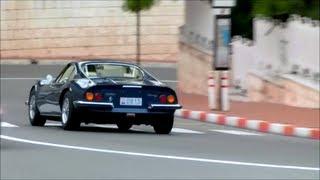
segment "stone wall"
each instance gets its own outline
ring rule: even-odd
[[[185,23],[180,29],[179,47],[180,51],[178,65],[178,81],[179,79],[178,88],[179,90],[185,93],[190,93],[202,95],[208,95],[208,75],[209,71],[212,71],[213,45],[214,43],[213,38],[214,30],[213,26],[214,22],[213,10],[210,5],[209,1],[185,1]]]
[[[98,1],[85,1],[81,0],[71,1],[51,1],[29,0],[17,1],[1,1],[1,58],[43,58],[47,59],[68,58],[103,58],[134,59],[136,51],[136,18],[135,14],[122,11],[122,5],[123,1],[118,0]],[[184,12],[184,1],[170,1],[164,0],[159,2],[150,10],[142,13],[141,22],[141,51],[143,60],[153,60],[176,61],[178,49],[178,27],[183,24]]]
[[[249,99],[253,101],[264,101],[289,105],[293,106],[313,108],[319,108],[320,104],[319,95],[320,97],[319,46],[319,21],[313,20],[295,15],[292,15],[287,23],[280,23],[275,20],[267,18],[255,18],[254,23],[254,42],[240,37],[234,37],[232,44],[232,60],[233,84],[247,90]]]
[[[292,80],[288,78],[283,77],[271,78],[267,78],[262,74],[258,73],[254,73],[250,72],[247,77],[248,83],[248,96],[250,101],[261,102],[261,101],[268,102],[283,104],[291,106],[311,108],[320,108],[320,98],[319,89],[311,88],[307,86]]]
[[[212,54],[201,51],[189,44],[185,43],[182,40],[180,43],[180,54],[178,64],[178,77],[179,81],[178,88],[181,91],[185,93],[191,93],[203,95],[208,95],[208,88],[207,84],[208,78],[208,72],[212,70],[212,63],[211,65]]]
[[[234,37],[232,44],[232,56],[234,77],[235,83],[245,89],[247,84],[246,79],[247,73],[251,70],[269,70],[270,72],[287,73],[295,72],[296,73],[305,75],[315,79],[315,81],[319,81],[320,70],[319,51],[320,46],[319,33],[320,35],[319,21],[313,20],[295,15],[292,15],[287,23],[280,24],[275,20],[264,18],[255,18],[253,23],[254,31],[254,41],[253,41],[239,37]]]

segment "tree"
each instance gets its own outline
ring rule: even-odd
[[[319,20],[320,19],[319,12],[319,0],[237,0],[237,6],[233,7],[231,16],[232,22],[232,35],[240,35],[252,39],[252,19],[256,16],[260,15],[273,18],[281,21],[286,22],[291,14],[297,14]]]
[[[237,2],[236,6],[233,7],[231,13],[231,36],[239,35],[246,38],[252,39],[252,23],[253,17],[251,13],[253,4],[252,0],[237,0]]]
[[[140,43],[140,23],[141,11],[150,9],[155,3],[155,0],[125,0],[124,4],[123,5],[123,9],[126,11],[132,12],[136,14],[136,63],[139,64],[140,64]]]
[[[303,14],[305,7],[305,5],[304,0],[258,0],[254,0],[253,5],[253,9],[252,13],[254,16],[258,15],[262,15],[267,17],[271,17],[271,18],[280,20],[284,22],[289,18],[290,14]]]

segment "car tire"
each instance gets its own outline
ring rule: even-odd
[[[36,101],[36,95],[34,90],[33,90],[30,92],[28,104],[28,109],[29,121],[32,126],[44,126],[44,125],[46,122],[46,118],[40,115],[39,109],[38,109]]]
[[[61,105],[61,120],[62,128],[65,130],[75,130],[79,128],[81,123],[77,118],[73,104],[72,98],[70,92],[66,92],[64,96]]]
[[[166,115],[157,117],[153,125],[153,127],[156,133],[159,134],[169,134],[171,131],[173,127],[174,119],[174,115],[172,114],[168,114],[170,115]]]
[[[117,124],[117,126],[119,130],[119,131],[124,132],[128,131],[132,126],[132,125],[133,124],[128,121],[124,120],[120,120]]]

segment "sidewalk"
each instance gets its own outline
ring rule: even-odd
[[[320,128],[320,109],[313,109],[293,107],[279,104],[259,102],[249,102],[231,101],[231,110],[227,112],[215,111],[211,111],[208,107],[208,97],[201,95],[189,94],[178,92],[179,103],[183,105],[183,109],[186,109],[194,111],[203,111],[218,114],[223,114],[227,116],[236,116],[254,120],[261,120],[266,121],[270,123],[274,123],[289,124],[299,127],[314,128]]]

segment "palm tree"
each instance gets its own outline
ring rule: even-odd
[[[136,63],[139,64],[140,64],[140,56],[141,52],[140,43],[140,27],[141,11],[150,9],[155,3],[156,0],[125,0],[124,4],[123,5],[123,9],[126,11],[132,12],[136,14]]]

